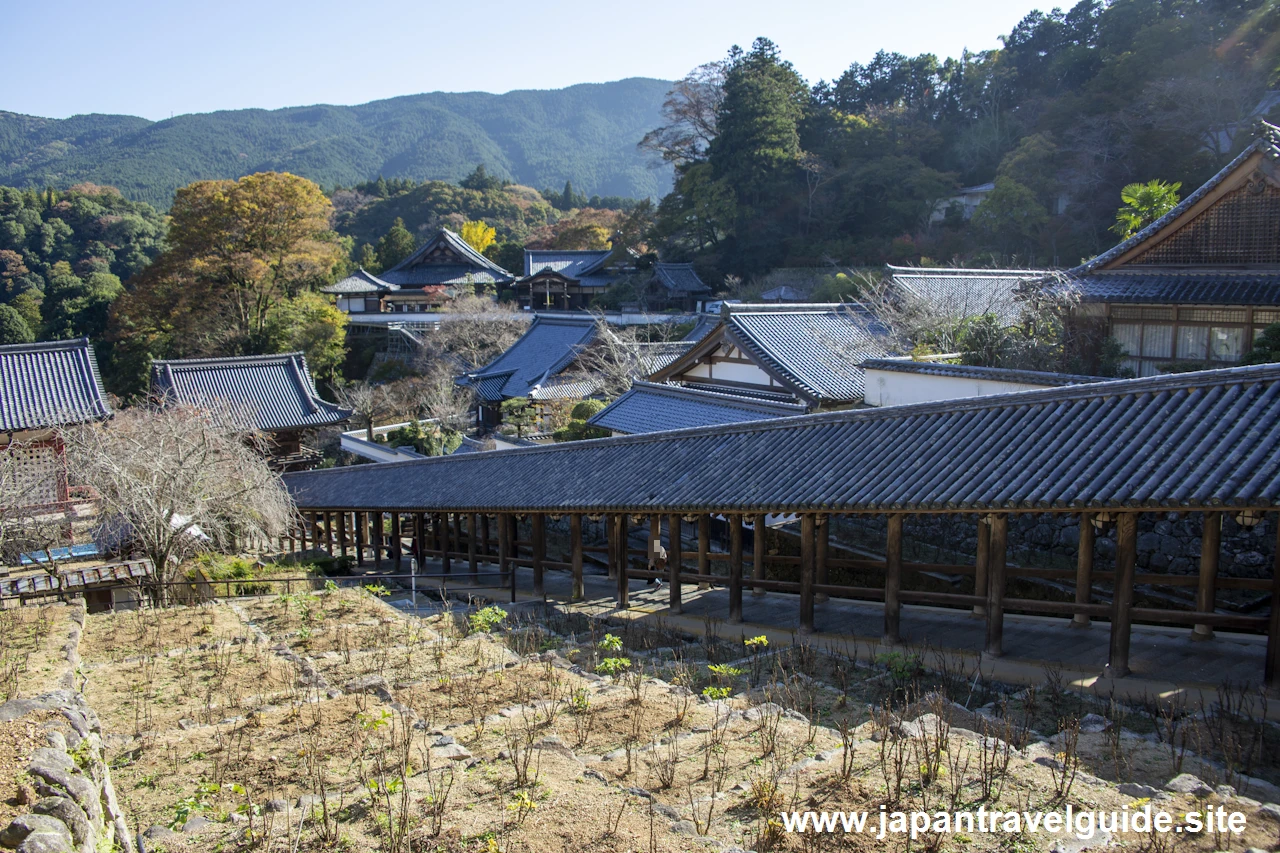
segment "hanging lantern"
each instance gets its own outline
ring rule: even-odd
[[[603,518],[603,514],[587,514],[586,517],[589,520],[593,522],[600,522]]]
[[[1263,514],[1260,510],[1247,509],[1241,511],[1234,515],[1235,522],[1242,527],[1251,528],[1260,523],[1263,519]]]
[[[1091,520],[1092,525],[1098,530],[1102,530],[1115,521],[1115,513],[1109,512],[1099,512],[1092,515]]]

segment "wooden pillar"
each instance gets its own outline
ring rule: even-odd
[[[699,516],[698,523],[698,573],[704,576],[712,574],[711,563],[709,558],[711,517],[708,513]],[[709,589],[709,582],[699,581],[698,589]]]
[[[480,554],[487,561],[492,552],[490,548],[490,531],[489,518],[487,514],[482,514],[480,518],[480,530],[481,534],[480,547]]]
[[[468,567],[472,582],[475,583],[478,578],[478,564],[477,535],[479,523],[479,516],[475,513],[471,513],[468,519],[467,541],[468,545]]]
[[[1221,544],[1222,512],[1204,512],[1198,585],[1197,590],[1196,609],[1201,612],[1213,612],[1216,604],[1216,584],[1220,558]],[[1193,625],[1192,640],[1208,640],[1214,638],[1214,631],[1211,625]]]
[[[512,570],[509,562],[511,555],[510,525],[505,514],[499,514],[497,518],[498,546],[498,564],[501,577],[500,582],[503,587],[511,583],[507,573]]]
[[[383,512],[379,511],[373,516],[373,531],[371,537],[371,543],[373,544],[375,568],[381,569],[383,562],[384,528],[384,516]]]
[[[545,598],[544,577],[544,568],[543,564],[546,554],[545,517],[542,513],[533,514],[531,523],[532,529],[532,559],[534,595],[540,598]]]
[[[816,565],[815,570],[816,584],[825,585],[829,583],[828,555],[829,551],[829,516],[819,515],[816,519],[816,553],[815,557]],[[815,602],[827,602],[830,597],[828,593],[819,592],[815,594]]]
[[[624,609],[628,607],[629,588],[627,566],[627,533],[629,516],[625,513],[619,513],[612,516],[612,523],[610,527],[610,538],[613,544],[612,550],[616,563],[615,567],[616,590],[615,599],[619,609]]]
[[[1080,513],[1075,598],[1075,603],[1086,605],[1091,603],[1093,565],[1095,553],[1096,529],[1093,523],[1094,515],[1090,513]],[[1073,614],[1072,627],[1088,628],[1091,623],[1091,616],[1081,613]]]
[[[990,526],[989,521],[985,516],[979,515],[977,525],[977,538],[975,556],[975,580],[974,595],[985,600],[988,590],[988,580],[990,560]],[[973,615],[979,617],[984,616],[986,611],[985,604],[981,604],[973,606]]]
[[[299,543],[299,548],[298,550],[300,554],[307,550],[308,532],[308,526],[305,514],[301,514],[295,521]]]
[[[1277,531],[1273,564],[1273,574],[1271,590],[1271,601],[1268,625],[1268,638],[1265,661],[1264,684],[1273,690],[1280,682],[1280,512],[1271,515]]]
[[[814,592],[813,587],[816,573],[815,518],[813,514],[806,513],[801,516],[800,604],[800,633],[812,633],[815,627],[814,616]]]
[[[727,517],[730,529],[729,604],[729,621],[735,624],[743,622],[743,516],[736,514]]]
[[[989,564],[986,612],[986,639],[985,654],[991,657],[1001,657],[1003,653],[1003,603],[1005,594],[1008,518],[1007,514],[996,514],[989,518]]]
[[[1129,658],[1131,634],[1131,611],[1134,592],[1134,580],[1136,568],[1136,541],[1137,513],[1127,512],[1119,514],[1117,521],[1117,544],[1109,661],[1112,679],[1130,675]]]
[[[669,609],[672,614],[680,614],[682,610],[682,588],[680,576],[682,569],[682,550],[681,519],[678,514],[671,514],[668,518],[669,584]]]
[[[901,611],[900,594],[902,567],[902,540],[903,518],[902,514],[892,514],[887,517],[886,563],[883,632],[883,641],[890,644],[897,644],[901,642],[900,629],[900,619]]]
[[[765,580],[765,564],[764,560],[766,548],[766,516],[762,514],[756,514],[753,521],[753,580]],[[762,595],[766,592],[762,587],[757,586],[752,588],[752,594],[757,596]]]
[[[572,584],[571,601],[579,601],[584,598],[583,577],[583,552],[582,529],[582,515],[573,513],[570,517],[570,539]]]
[[[425,513],[413,513],[411,537],[412,542],[411,551],[417,558],[419,570],[424,570],[427,560],[427,522]]]
[[[462,551],[463,535],[462,513],[453,513],[453,531],[451,540],[453,545],[454,551],[460,556]]]
[[[353,517],[354,537],[354,542],[357,566],[363,566],[365,562],[364,547],[366,536],[367,515],[362,512],[356,512]]]
[[[337,531],[340,556],[344,558],[348,557],[348,543],[346,519],[348,514],[344,511],[338,514],[337,525]]]
[[[436,516],[437,524],[439,531],[441,543],[441,552],[442,574],[451,574],[450,537],[449,517],[447,513],[441,513]]]
[[[614,529],[616,522],[613,514],[604,514],[603,523],[606,547],[607,578],[617,581],[617,544]]]
[[[649,516],[649,530],[647,546],[649,563],[649,567],[652,571],[657,569],[657,556],[658,550],[661,546],[661,516],[655,513]]]
[[[400,511],[391,512],[391,541],[389,554],[394,564],[395,573],[399,573],[399,562],[402,556],[402,520]]]
[[[323,526],[323,550],[331,558],[336,556],[334,545],[334,527],[333,520],[334,514],[331,512],[325,512],[320,514],[321,522]]]

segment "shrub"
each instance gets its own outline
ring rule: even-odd
[[[469,628],[471,633],[492,633],[505,619],[508,613],[498,606],[489,606],[469,615],[468,620]]]

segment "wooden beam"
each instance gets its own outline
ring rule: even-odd
[[[467,543],[468,567],[472,583],[478,582],[478,565],[477,536],[480,516],[476,513],[471,513],[468,518]]]
[[[398,573],[398,564],[402,556],[402,534],[401,525],[402,521],[400,512],[396,511],[391,514],[391,538],[390,557],[396,564],[396,569]]]
[[[1115,579],[1114,584],[1110,641],[1109,662],[1112,679],[1130,675],[1129,656],[1131,635],[1132,607],[1134,592],[1134,576],[1136,569],[1136,541],[1137,513],[1125,512],[1119,514],[1117,521],[1117,545]]]
[[[629,516],[625,513],[618,513],[611,516],[610,537],[613,545],[612,552],[615,564],[615,578],[617,582],[615,599],[619,609],[624,609],[628,607],[629,590],[627,568],[627,533]]]
[[[710,538],[711,516],[707,514],[701,514],[698,518],[697,534],[698,538],[698,575],[711,575],[709,552],[710,548]],[[703,582],[698,585],[698,589],[709,589],[709,584]]]
[[[449,556],[449,512],[440,512],[435,518],[435,525],[440,531],[440,574],[448,575],[453,573],[453,562]]]
[[[1202,536],[1196,604],[1197,612],[1211,612],[1215,611],[1217,580],[1220,560],[1221,544],[1222,512],[1203,512],[1202,517]],[[1192,640],[1211,640],[1214,636],[1213,626],[1197,624],[1192,628]]]
[[[977,536],[974,575],[974,594],[985,601],[987,596],[990,558],[990,527],[988,519],[984,516],[978,516],[977,523]],[[986,611],[985,604],[973,606],[973,615],[979,617],[984,616]]]
[[[1276,539],[1273,560],[1273,575],[1271,581],[1271,599],[1268,623],[1268,637],[1265,660],[1264,682],[1267,687],[1274,690],[1280,683],[1280,513],[1273,513],[1271,517],[1276,527]]]
[[[883,631],[883,642],[895,645],[901,642],[900,627],[901,605],[900,597],[902,568],[902,548],[903,516],[899,514],[890,514],[887,518],[885,589]]]
[[[756,514],[753,520],[753,579],[764,581],[766,576],[765,571],[766,534],[767,530],[765,521],[767,517],[763,514]],[[757,586],[752,589],[752,595],[763,595],[765,591],[763,587]]]
[[[1078,549],[1075,587],[1075,603],[1083,605],[1091,604],[1093,568],[1096,546],[1096,530],[1093,523],[1094,513],[1081,513],[1079,521]],[[1091,625],[1091,617],[1085,613],[1074,613],[1071,626],[1085,628]]]
[[[511,555],[510,544],[510,527],[504,514],[499,514],[497,518],[498,546],[498,564],[502,585],[506,586],[510,581],[507,574],[511,569],[509,561]]]
[[[814,615],[814,584],[816,572],[815,526],[815,516],[809,512],[801,515],[800,608],[800,633],[813,633],[815,628]]]
[[[829,563],[830,525],[828,516],[820,515],[816,517],[816,543],[815,568],[817,585],[824,586],[829,584]],[[818,602],[825,602],[829,600],[830,596],[824,593],[817,593],[814,598]]]
[[[545,598],[544,579],[544,568],[543,563],[546,557],[545,515],[540,513],[532,515],[532,560],[534,595],[541,598]]]
[[[1007,535],[1008,517],[1005,513],[990,516],[988,583],[986,613],[986,636],[985,655],[997,658],[1003,656],[1003,622],[1006,579]]]
[[[572,582],[571,601],[580,601],[584,598],[583,577],[583,554],[582,515],[573,513],[570,517],[570,537]]]
[[[734,624],[740,624],[743,620],[743,517],[737,513],[728,517],[730,532],[729,602],[729,621]]]
[[[682,614],[682,587],[680,577],[682,566],[681,519],[678,514],[671,514],[668,518],[668,557],[669,579],[669,609],[672,614]]]

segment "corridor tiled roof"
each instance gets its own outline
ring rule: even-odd
[[[524,334],[509,348],[485,367],[464,378],[475,387],[482,402],[494,402],[528,395],[532,388],[568,367],[597,334],[597,323],[593,317],[558,317],[538,315]]]
[[[63,341],[0,346],[0,431],[40,430],[55,426],[83,423],[104,418],[111,414],[101,383],[95,354],[87,338]]]
[[[761,401],[674,385],[643,382],[635,382],[627,392],[590,419],[591,424],[627,434],[638,434],[700,426],[711,426],[800,415],[806,411],[802,405]]]
[[[527,277],[546,269],[559,273],[568,278],[577,279],[599,272],[612,254],[611,250],[530,250],[526,249],[524,253],[524,275]]]
[[[298,352],[273,355],[165,361],[153,362],[151,389],[155,398],[201,407],[228,407],[234,412],[245,412],[258,430],[267,431],[315,427],[339,423],[351,417],[353,413],[319,397],[308,371],[304,355]]]
[[[382,280],[360,267],[356,272],[326,287],[320,288],[320,292],[328,294],[353,294],[386,292],[399,290],[399,286]]]
[[[579,442],[529,449],[285,475],[286,485],[302,509],[398,509],[407,511],[618,512],[916,512],[1238,507],[1269,508],[1280,504],[1280,365],[1270,364],[879,409],[851,410],[757,422]]]

